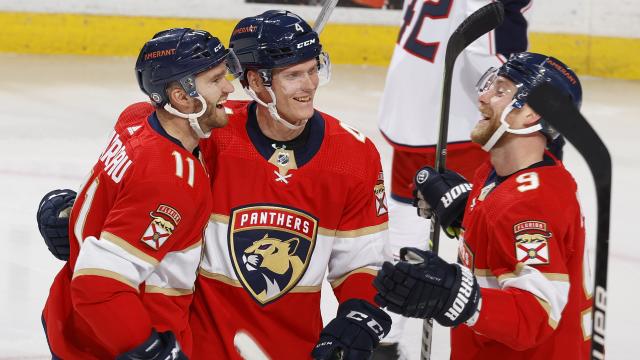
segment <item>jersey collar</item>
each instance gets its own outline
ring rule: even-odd
[[[269,138],[263,134],[258,125],[256,114],[257,102],[253,102],[248,105],[248,118],[246,126],[247,133],[255,148],[265,160],[269,160],[277,148],[287,147],[286,149],[293,150],[298,168],[309,162],[319,150],[324,138],[325,130],[325,122],[321,115],[318,111],[314,111],[313,115],[308,121],[302,134],[290,141],[277,141]]]
[[[176,138],[167,133],[165,129],[161,125],[157,116],[157,113],[154,111],[147,119],[150,126],[154,130],[161,136],[172,142],[178,146],[186,150],[181,142]],[[197,157],[199,153],[199,146],[196,146],[193,151],[192,154]]]

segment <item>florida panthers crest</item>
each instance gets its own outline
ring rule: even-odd
[[[254,204],[232,209],[230,216],[228,239],[229,244],[228,249],[237,276],[245,290],[261,305],[265,305],[278,299],[292,289],[302,277],[309,264],[316,240],[318,225],[317,219],[303,211],[278,205],[266,204]]]

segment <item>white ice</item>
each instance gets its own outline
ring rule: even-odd
[[[0,55],[0,240],[0,359],[44,359],[48,357],[48,349],[40,321],[40,314],[51,283],[62,263],[51,256],[39,235],[35,221],[36,207],[43,194],[53,188],[77,188],[95,161],[119,112],[130,103],[145,100],[136,83],[133,70],[134,58],[105,58],[54,56]],[[614,163],[607,324],[607,359],[637,359],[635,335],[640,327],[640,241],[634,224],[638,217],[634,210],[640,201],[638,182],[640,171],[639,150],[640,122],[635,118],[640,111],[640,82],[584,78],[583,111],[609,147]],[[379,135],[376,123],[377,105],[383,90],[385,68],[335,66],[332,82],[318,91],[316,107],[358,128],[377,144],[388,175],[392,150]],[[584,161],[570,146],[566,151],[565,163],[579,182],[587,224],[589,247],[594,247],[596,205],[592,179]],[[412,321],[402,342],[413,360],[418,358],[421,321]],[[445,329],[437,328],[434,349],[434,359],[448,359],[448,337]],[[323,308],[327,319],[335,312],[335,300],[325,295]],[[443,246],[444,256],[453,261],[453,245],[445,242]],[[240,88],[232,98],[244,98]]]

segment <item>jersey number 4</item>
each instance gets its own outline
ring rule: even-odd
[[[433,63],[439,48],[440,42],[424,42],[418,39],[426,18],[434,20],[448,18],[454,0],[422,0],[423,2],[419,13],[413,28],[404,45],[404,49],[413,55],[420,58]],[[417,0],[412,0],[407,7],[403,19],[403,23],[396,43],[400,44],[406,29],[411,23],[415,13],[415,5]]]

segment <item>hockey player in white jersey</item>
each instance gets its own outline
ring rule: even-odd
[[[391,248],[396,259],[400,248],[406,245],[426,249],[430,222],[417,216],[415,208],[411,206],[413,199],[413,178],[417,170],[426,165],[434,166],[440,115],[441,94],[444,70],[444,56],[449,36],[467,16],[492,1],[488,0],[404,0],[403,21],[388,71],[379,113],[379,127],[382,134],[394,148],[391,173],[391,197],[389,204]],[[476,80],[490,67],[499,67],[512,53],[525,51],[527,47],[527,19],[532,0],[499,0],[505,5],[505,21],[501,26],[480,38],[472,44],[459,56],[454,70],[451,97],[447,166],[470,179],[477,168],[488,156],[479,146],[470,142],[469,132],[480,117],[476,103],[477,93],[475,87]],[[392,315],[393,325],[390,333],[376,351],[373,359],[398,359],[398,342],[402,335],[405,322],[400,315]]]

